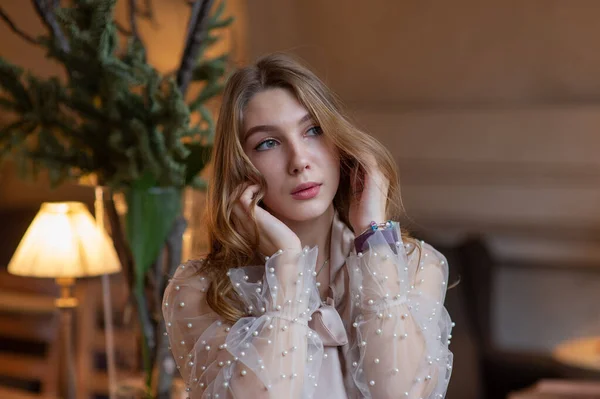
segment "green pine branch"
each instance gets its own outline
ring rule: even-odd
[[[68,72],[68,81],[62,82],[55,78],[47,79],[38,78],[0,57],[0,107],[20,116],[18,121],[0,130],[0,143],[5,144],[2,154],[28,158],[33,162],[41,162],[57,171],[54,176],[77,177],[77,173],[95,173],[113,187],[127,187],[147,171],[152,175],[157,185],[184,185],[191,180],[186,173],[189,150],[181,140],[192,138],[209,147],[215,123],[205,104],[220,95],[229,66],[227,54],[211,59],[203,58],[203,51],[219,39],[214,32],[231,24],[231,18],[223,18],[224,2],[220,2],[207,20],[204,38],[200,44],[192,73],[192,82],[201,86],[200,93],[187,104],[173,79],[159,74],[145,59],[145,50],[140,40],[129,40],[124,49],[118,49],[118,31],[113,15],[115,0],[88,0],[77,2],[77,6],[61,8],[52,15],[45,9],[45,20],[52,21],[47,26],[52,27],[48,35],[39,38],[38,44],[47,50],[47,56],[61,63]],[[78,151],[90,155],[85,162],[67,152]],[[197,113],[200,121],[195,127],[189,124],[191,113]],[[65,51],[64,42],[58,36],[67,41],[69,51]],[[61,149],[67,156],[56,156]]]
[[[0,17],[16,33],[29,42],[42,48],[48,58],[60,64],[66,72],[66,80],[38,77],[0,56],[0,107],[15,117],[0,128],[0,162],[10,157],[16,160],[22,175],[35,177],[42,170],[47,170],[53,185],[94,173],[99,181],[115,189],[124,189],[130,209],[127,220],[129,253],[123,237],[116,236],[115,243],[131,287],[141,287],[179,212],[181,188],[187,186],[206,190],[207,183],[198,176],[208,162],[211,153],[214,121],[207,104],[220,95],[231,67],[228,54],[213,58],[205,57],[206,51],[220,39],[219,30],[232,24],[232,18],[224,17],[224,0],[210,12],[212,0],[196,0],[192,16],[181,65],[175,76],[162,75],[147,63],[143,40],[138,35],[135,23],[136,1],[130,1],[130,31],[117,25],[113,14],[116,0],[77,0],[67,7],[56,8],[56,1],[33,0],[34,5],[48,32],[37,38],[29,38],[0,10]],[[152,363],[155,338],[148,316],[150,311],[142,295],[138,300],[145,338],[146,368]],[[198,85],[198,94],[187,104],[184,97],[189,84]],[[147,190],[162,191],[171,209]],[[146,5],[147,13],[142,17],[154,18],[151,8]],[[128,36],[124,46],[120,47],[120,35]],[[114,211],[110,224],[119,227]],[[149,383],[152,371],[146,369]],[[192,113],[198,121],[192,125]]]

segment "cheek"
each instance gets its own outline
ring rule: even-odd
[[[251,163],[258,171],[261,174],[267,179],[269,172],[272,168],[270,165],[277,161],[273,157],[269,157],[268,154],[263,154],[262,156],[258,156],[255,154],[247,155]]]
[[[340,170],[340,163],[339,154],[337,150],[333,149],[328,151],[325,158],[325,166],[327,169],[330,175],[337,175],[339,178]]]
[[[283,190],[282,185],[283,183],[281,173],[277,173],[279,169],[276,167],[272,166],[260,171],[262,174],[266,182],[266,189],[265,194],[263,199],[263,203],[268,210],[278,212],[279,207],[282,203],[283,196],[282,191]]]
[[[334,149],[328,148],[327,151],[323,151],[322,156],[322,161],[320,165],[322,169],[323,176],[327,179],[329,188],[333,190],[333,193],[336,193],[339,187],[340,177],[341,173],[340,168],[340,162],[338,152],[334,147]]]
[[[261,172],[267,184],[267,193],[270,194],[276,187],[279,183],[279,179],[277,175],[275,173],[274,174],[272,169],[270,170],[265,170]]]
[[[274,191],[277,191],[277,187],[281,185],[282,176],[281,175],[281,165],[274,159],[269,159],[271,160],[265,158],[253,163],[256,168],[261,174],[265,180],[267,185],[267,190],[266,195],[267,197],[272,195]]]

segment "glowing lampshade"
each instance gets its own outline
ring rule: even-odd
[[[9,273],[24,276],[56,278],[75,278],[114,273],[120,271],[120,263],[110,238],[106,232],[98,228],[93,217],[84,204],[79,202],[66,202],[62,203],[43,203],[39,211],[26,232],[8,266]]]

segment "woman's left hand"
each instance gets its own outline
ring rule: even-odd
[[[376,159],[372,156],[368,156],[366,160],[366,170],[359,167],[358,176],[351,177],[352,189],[354,195],[350,205],[349,214],[349,221],[357,236],[370,226],[371,220],[380,223],[386,222],[386,208],[388,197],[389,181],[383,174],[379,168]]]

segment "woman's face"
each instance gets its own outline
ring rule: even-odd
[[[263,202],[267,210],[284,222],[287,220],[301,222],[319,217],[330,207],[338,188],[340,176],[340,165],[337,149],[323,134],[319,125],[313,119],[305,107],[301,105],[290,91],[278,88],[263,91],[253,96],[244,110],[244,121],[240,139],[245,152],[255,167],[259,170],[266,180],[267,188]],[[317,186],[297,193],[298,186],[309,182]]]

